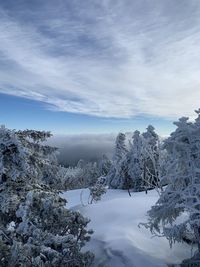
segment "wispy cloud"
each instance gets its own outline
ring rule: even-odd
[[[91,1],[46,1],[31,8],[26,0],[22,6],[0,5],[0,92],[29,98],[47,103],[49,109],[93,115],[103,117],[127,118],[143,114],[169,118],[184,115],[192,116],[194,109],[200,107],[200,3],[196,1],[143,1],[139,0],[131,1],[127,0],[123,1]]]

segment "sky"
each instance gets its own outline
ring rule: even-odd
[[[188,116],[194,119],[194,110],[200,108],[200,0],[170,0],[166,1],[158,0],[72,0],[0,0],[0,123],[12,128],[21,129],[29,128],[43,130],[50,130],[56,134],[115,133],[121,131],[126,132],[138,129],[143,131],[148,124],[153,124],[160,135],[168,135],[174,128],[172,122],[182,116]]]

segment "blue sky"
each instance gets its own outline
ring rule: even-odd
[[[147,123],[154,125],[160,134],[165,135],[174,128],[170,121],[150,117],[147,119],[146,117],[138,116],[131,119],[118,119],[98,118],[94,116],[57,111],[53,111],[49,110],[45,103],[8,95],[4,94],[0,94],[1,103],[0,107],[1,121],[4,125],[6,121],[6,126],[10,128],[19,129],[33,128],[39,130],[49,130],[56,134],[71,134],[85,134],[90,133],[94,134],[109,133],[116,133],[120,131],[129,132],[136,129],[145,130]]]
[[[143,130],[149,124],[153,124],[161,135],[167,135],[174,128],[171,122],[184,115],[193,118],[195,109],[200,108],[200,2],[196,0],[171,0],[165,1],[157,0],[153,1],[141,0],[73,0],[46,0],[42,1],[8,0],[0,0],[0,107],[1,123],[13,128],[30,128],[50,130],[54,133],[100,133],[138,130]]]

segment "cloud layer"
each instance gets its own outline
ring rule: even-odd
[[[80,135],[72,135],[74,136],[66,135],[57,135],[51,138],[48,142],[50,145],[58,147],[59,151],[58,158],[59,163],[65,166],[75,166],[81,158],[86,161],[96,161],[101,159],[103,154],[107,155],[111,160],[113,153],[114,145],[116,136],[112,134],[82,134]]]
[[[0,1],[0,92],[32,99],[44,102],[45,107],[52,110],[86,114],[110,118],[129,118],[139,115],[159,116],[165,118],[176,118],[183,115],[193,116],[193,110],[200,106],[200,2],[195,0],[159,1],[135,0],[71,1],[32,1],[21,1],[17,6],[15,1]]]

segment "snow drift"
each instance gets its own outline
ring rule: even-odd
[[[149,191],[147,195],[143,192],[133,193],[131,198],[126,191],[120,190],[109,190],[103,197],[101,201],[95,204],[87,205],[89,190],[85,189],[82,193],[85,206],[81,204],[80,196],[81,190],[72,190],[64,193],[62,196],[67,199],[69,205],[66,205],[72,209],[79,210],[83,215],[88,217],[92,220],[89,225],[94,231],[91,241],[87,245],[85,249],[93,251],[96,256],[93,266],[96,267],[126,267],[162,267],[167,266],[170,264],[179,264],[182,260],[191,256],[191,247],[185,244],[175,244],[171,250],[168,242],[165,238],[157,237],[152,237],[151,233],[143,227],[138,227],[139,222],[146,222],[147,218],[147,212],[153,204],[157,201],[158,197],[157,192],[153,190]]]

